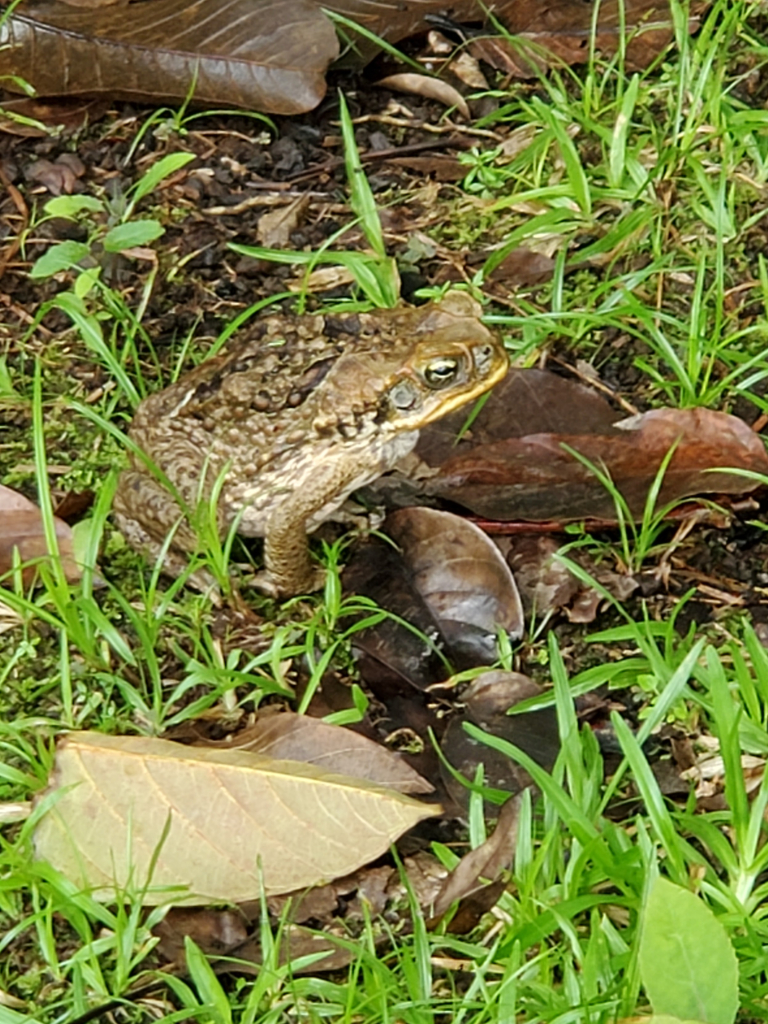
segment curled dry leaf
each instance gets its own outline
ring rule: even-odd
[[[461,51],[449,64],[450,71],[470,89],[485,90],[490,88],[489,83],[481,71],[476,59],[468,51]]]
[[[431,645],[414,631],[434,640],[440,637],[439,626],[415,587],[399,552],[375,539],[359,546],[344,571],[343,580],[346,590],[368,597],[378,605],[411,625],[413,629],[407,629],[393,617],[388,617],[375,626],[355,635],[354,647],[364,681],[380,700],[387,702],[395,695],[404,696],[413,707],[414,690],[423,690],[445,678],[446,666],[435,650],[435,642]]]
[[[18,557],[21,563],[34,563],[50,557],[45,537],[41,512],[37,506],[16,491],[0,485],[0,579],[12,570],[14,562],[14,550],[18,551]],[[71,583],[77,582],[82,574],[74,556],[71,527],[56,517],[55,524],[60,560],[67,580]],[[35,565],[31,564],[22,570],[22,579],[25,587],[31,583],[35,575]]]
[[[405,793],[413,794],[433,792],[434,787],[404,762],[399,755],[363,736],[341,727],[328,724],[314,718],[286,711],[279,713],[262,713],[249,728],[235,738],[236,749],[250,751],[277,760],[291,760],[311,764],[326,771],[366,780]]]
[[[80,887],[92,888],[98,899],[113,900],[116,886],[140,892],[143,885],[151,886],[142,899],[147,904],[165,902],[177,888],[177,903],[236,902],[284,892],[322,883],[348,873],[381,855],[395,838],[422,819],[440,811],[386,788],[291,761],[278,761],[242,751],[200,750],[153,738],[107,736],[86,732],[70,734],[60,742],[47,792],[58,798],[41,820],[34,835],[36,853]]]
[[[396,91],[422,96],[423,98],[435,100],[443,104],[447,107],[455,107],[465,119],[470,120],[470,110],[465,100],[455,87],[440,79],[425,75],[409,72],[390,75],[380,80],[376,84],[381,87],[389,88]]]
[[[194,99],[199,105],[220,104],[290,115],[312,109],[325,96],[325,69],[338,53],[338,42],[332,25],[313,0],[156,0],[128,5],[73,9],[53,0],[41,0],[16,9],[4,19],[0,41],[0,74],[19,76],[33,86],[39,96],[102,94],[138,100],[184,100],[195,83]]]
[[[524,622],[519,595],[509,568],[493,542],[474,524],[451,513],[425,508],[407,508],[388,516],[386,529],[402,550],[418,590],[451,642],[474,646],[473,633],[492,638],[500,627],[515,640],[523,634]]]

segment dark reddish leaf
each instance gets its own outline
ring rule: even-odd
[[[413,504],[439,498],[457,503],[486,518],[500,521],[561,522],[585,518],[615,522],[616,508],[607,488],[567,448],[577,451],[593,465],[607,471],[635,515],[642,515],[649,489],[671,446],[677,444],[661,490],[660,504],[702,493],[741,494],[755,489],[757,483],[727,469],[768,473],[768,460],[762,440],[739,418],[702,408],[682,410],[660,409],[625,420],[602,396],[580,384],[537,369],[512,371],[491,395],[471,427],[457,442],[465,414],[454,414],[424,429],[406,477],[401,473],[381,478],[372,488],[394,505]]]
[[[542,63],[541,50],[548,51],[557,62],[578,63],[588,59],[594,4],[578,0],[547,0],[541,3],[522,3],[518,0],[497,0],[492,7],[494,16],[513,34],[523,37],[515,48],[510,49],[504,70],[520,76],[535,76]],[[453,23],[486,21],[485,8],[476,0],[457,0],[447,6],[443,0],[334,0],[324,6],[357,22],[373,33],[393,43],[426,30],[425,16],[449,14]],[[646,66],[672,39],[671,15],[668,0],[603,0],[599,10],[597,46],[604,54],[614,53],[618,47],[622,15],[628,36],[627,59],[631,66]],[[361,38],[358,42],[358,52],[365,58],[376,52],[375,45]],[[703,3],[696,5],[697,12],[705,8]],[[485,58],[485,53],[475,51],[475,55]],[[691,27],[697,24],[692,16]]]
[[[564,448],[569,446],[594,465],[607,470],[634,515],[640,517],[660,465],[672,446],[677,445],[665,475],[659,498],[660,505],[700,493],[744,493],[754,489],[758,483],[728,469],[768,473],[768,458],[762,441],[741,419],[698,407],[686,410],[658,409],[624,422],[626,429],[610,435],[539,434],[497,442],[447,460],[428,492],[450,498],[486,517],[499,520],[569,520],[587,518],[610,520],[616,516],[614,500],[592,471]]]
[[[16,8],[5,20],[5,44],[0,53],[0,74],[19,76],[34,86],[39,96],[108,94],[112,96],[151,101],[184,100],[195,81],[194,101],[201,105],[218,104],[292,115],[315,107],[325,94],[325,70],[338,53],[338,42],[332,26],[313,0],[153,0],[124,7],[71,8],[54,0],[43,0]]]
[[[582,0],[549,0],[542,3],[516,3],[502,4],[494,9],[511,35],[518,37],[510,42],[496,37],[486,40],[473,40],[470,50],[474,55],[516,77],[534,77],[542,68],[560,61],[570,64],[584,63],[589,59],[593,5]],[[607,55],[616,52],[621,34],[621,20],[623,16],[626,28],[627,40],[625,62],[628,69],[644,68],[673,41],[673,29],[669,6],[665,0],[609,0],[600,4],[595,37],[595,49]],[[698,26],[698,18],[709,4],[693,2],[689,9],[689,30],[694,31]]]
[[[435,155],[393,157],[387,158],[387,164],[405,168],[424,176],[434,175],[436,181],[447,182],[454,182],[462,180],[466,175],[467,171],[465,166],[461,164],[456,157],[443,154],[433,154]]]
[[[566,379],[548,371],[535,369],[510,371],[505,379],[495,388],[468,432],[456,443],[466,419],[466,410],[445,417],[422,430],[417,449],[418,456],[430,467],[438,466],[454,456],[492,442],[534,434],[597,434],[616,433],[614,425],[621,417],[604,397],[593,390],[571,379]]]

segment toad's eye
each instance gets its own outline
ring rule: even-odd
[[[432,361],[425,367],[424,374],[424,378],[428,386],[434,389],[442,389],[453,384],[457,377],[459,372],[459,362],[456,358],[442,357]]]

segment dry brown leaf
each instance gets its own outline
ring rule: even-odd
[[[490,670],[477,677],[460,696],[466,710],[464,715],[454,715],[440,743],[445,760],[466,779],[474,779],[478,765],[483,764],[485,784],[489,787],[515,794],[531,783],[528,774],[510,758],[469,735],[463,726],[466,719],[486,732],[516,745],[530,755],[536,762],[549,770],[559,753],[560,743],[556,712],[552,706],[517,715],[508,715],[509,709],[527,698],[541,696],[543,689],[531,679],[519,673],[500,670]],[[441,772],[447,791],[459,807],[467,808],[469,792],[441,762]]]
[[[457,157],[446,154],[431,154],[429,155],[417,155],[398,157],[391,157],[386,160],[388,164],[408,169],[416,172],[421,176],[434,175],[435,180],[439,182],[454,182],[462,180],[466,175],[466,167],[460,163]]]
[[[44,137],[50,133],[45,128],[29,122],[38,122],[46,126],[62,126],[74,129],[80,128],[89,120],[97,120],[106,112],[107,106],[106,102],[90,99],[69,99],[46,101],[31,97],[3,100],[0,114],[0,130],[8,134],[26,137]]]
[[[307,716],[286,711],[281,713],[261,714],[249,728],[235,738],[236,749],[246,750],[279,760],[294,760],[313,765],[326,771],[362,779],[405,793],[412,794],[433,792],[434,787],[419,775],[396,753],[355,732]]]
[[[0,53],[0,74],[19,76],[34,86],[38,95],[104,94],[140,100],[185,100],[194,81],[196,104],[220,104],[290,115],[314,108],[326,93],[325,70],[338,53],[337,35],[327,18],[312,0],[154,0],[124,7],[70,8],[53,0],[43,0],[17,8],[5,18],[3,44]]]
[[[605,562],[599,564],[584,550],[570,550],[568,556],[601,586],[599,590],[581,583],[564,564],[553,557],[563,544],[548,534],[520,534],[507,537],[496,537],[496,544],[504,555],[514,575],[526,615],[544,616],[555,610],[564,610],[570,622],[586,623],[593,622],[606,591],[623,604],[640,585],[633,577],[613,571]]]
[[[328,266],[316,268],[308,274],[304,274],[299,278],[289,281],[287,285],[289,291],[296,292],[307,290],[311,293],[327,291],[353,283],[355,279],[352,271],[345,267]]]
[[[482,72],[476,59],[468,51],[462,51],[450,62],[449,66],[451,73],[461,80],[468,88],[486,90],[490,87]]]
[[[659,409],[624,421],[598,393],[580,384],[541,370],[514,370],[496,387],[468,432],[456,442],[465,414],[453,414],[423,429],[414,455],[400,463],[398,472],[376,482],[371,489],[399,505],[439,497],[461,505],[486,518],[504,521],[561,522],[585,518],[614,522],[616,515],[614,500],[595,474],[566,449],[570,448],[609,473],[635,515],[641,515],[650,488],[665,456],[676,445],[661,488],[659,505],[702,493],[745,494],[759,485],[741,474],[742,469],[768,475],[768,461],[763,440],[738,418],[706,409]]]
[[[466,101],[456,88],[440,79],[411,72],[405,72],[387,76],[376,83],[378,86],[392,89],[401,92],[411,94],[438,101],[448,107],[455,107],[464,118],[469,120],[471,115]]]
[[[486,280],[496,284],[503,284],[505,288],[528,287],[550,281],[554,273],[555,261],[551,257],[531,250],[525,247],[521,247],[510,252],[487,276]]]
[[[304,195],[298,197],[287,205],[262,214],[257,225],[257,239],[260,245],[269,248],[288,248],[291,235],[299,226],[302,217],[309,205],[309,196]]]
[[[518,0],[498,0],[490,6],[494,15],[512,35],[521,37],[514,47],[508,47],[506,62],[500,57],[492,63],[511,73],[525,76],[536,75],[539,67],[553,60],[579,63],[588,59],[594,5],[583,0],[543,0],[537,3],[522,3]],[[597,30],[597,49],[606,55],[616,53],[620,38],[620,27],[623,21],[628,39],[625,56],[629,66],[645,66],[673,39],[672,22],[668,0],[601,0]],[[455,0],[449,6],[442,0],[333,0],[324,6],[357,22],[373,33],[393,43],[424,31],[426,14],[444,15],[448,6],[451,20],[458,23],[483,21],[486,17],[486,7],[476,0]],[[364,61],[377,51],[374,43],[358,38],[355,49]],[[703,2],[692,4],[689,12],[691,32],[696,28],[698,15],[708,6]]]
[[[0,578],[11,571],[14,563],[14,550],[18,550],[18,557],[21,563],[32,563],[49,558],[40,509],[22,495],[10,488],[0,485]],[[77,582],[83,573],[75,562],[71,528],[59,518],[54,519],[60,559],[67,580],[71,583]],[[22,570],[22,582],[28,587],[34,578],[36,570],[33,563]]]
[[[151,888],[143,897],[144,903],[238,901],[258,898],[262,889],[270,895],[324,883],[380,856],[402,832],[439,811],[386,788],[291,761],[279,761],[242,751],[200,750],[154,738],[107,736],[87,732],[70,734],[60,742],[47,793],[58,797],[35,831],[35,854],[53,865],[78,886],[92,888],[98,899],[113,900],[116,886],[138,889],[151,882]],[[157,859],[150,881],[149,875],[155,855]],[[179,887],[177,897],[168,891]]]
[[[589,468],[566,450],[570,448],[609,474],[635,516],[642,516],[648,493],[665,456],[676,445],[660,490],[658,506],[702,493],[740,494],[756,489],[758,482],[744,477],[739,470],[768,474],[768,459],[762,439],[737,417],[702,408],[688,409],[657,409],[623,422],[624,428],[609,435],[539,434],[493,443],[446,461],[430,493],[441,493],[487,517],[501,520],[520,519],[537,521],[591,518],[611,520],[616,516],[614,499]]]
[[[321,4],[312,0],[159,0],[110,4],[109,0],[34,0],[6,15],[0,53],[0,71],[10,89],[13,75],[30,82],[41,96],[98,95],[160,101],[184,100],[195,82],[195,104],[222,104],[276,113],[298,113],[314,108],[325,93],[324,71],[339,53],[335,31]],[[580,0],[551,0],[542,4],[521,4],[516,0],[498,0],[493,13],[518,38],[511,44],[501,38],[472,40],[472,52],[514,75],[532,75],[552,61],[580,62],[588,58],[593,6]],[[627,32],[626,66],[646,66],[673,38],[668,0],[602,0],[596,37],[597,49],[608,55],[617,51],[622,23]],[[426,14],[445,14],[444,0],[339,0],[326,6],[366,27],[371,32],[393,43],[424,30]],[[450,8],[451,17],[459,22],[485,19],[486,9],[476,0],[457,0]],[[405,88],[466,110],[466,105],[437,84]],[[358,37],[346,60],[364,65],[379,49],[370,39]],[[690,24],[692,30],[707,1],[692,4]]]
[[[435,901],[434,908],[434,917],[441,917],[453,903],[466,897],[495,880],[502,871],[511,864],[516,845],[522,793],[505,801],[500,810],[496,828],[486,841],[463,857],[445,881]]]

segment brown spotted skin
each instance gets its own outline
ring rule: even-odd
[[[121,474],[114,505],[116,520],[130,544],[156,559],[169,533],[176,529],[163,566],[178,575],[198,541],[188,518],[220,486],[217,507],[218,529],[223,536],[236,519],[239,534],[265,537],[265,570],[259,585],[280,597],[310,591],[321,585],[322,577],[310,560],[306,533],[334,514],[353,490],[379,477],[416,446],[419,428],[483,394],[506,374],[508,359],[500,342],[480,321],[480,307],[466,294],[454,292],[427,306],[353,314],[268,317],[235,336],[224,351],[198,366],[172,386],[147,398],[139,407],[128,435],[145,457],[130,454],[130,467]]]

